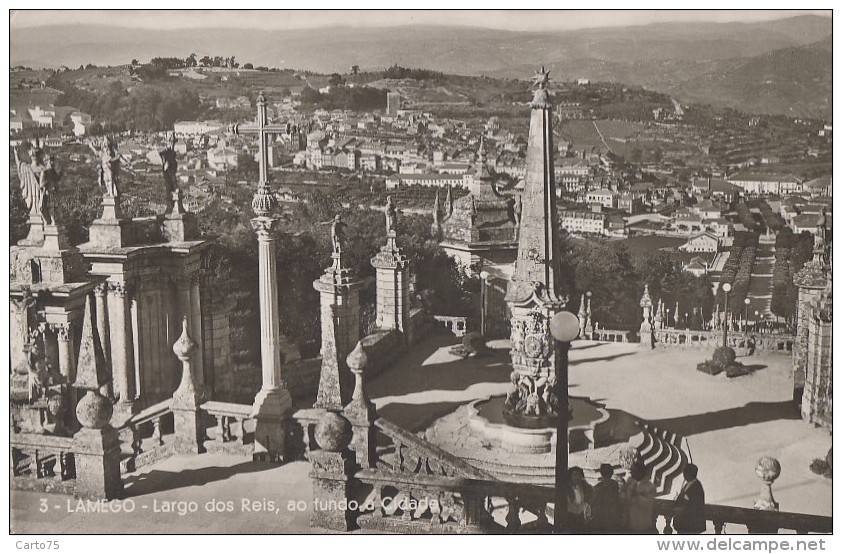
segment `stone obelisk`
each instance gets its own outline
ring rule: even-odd
[[[548,90],[549,72],[542,69],[534,77],[535,91],[531,106],[531,114],[526,163],[526,183],[522,198],[522,210],[517,257],[512,279],[509,283],[506,298],[511,311],[511,356],[513,368],[512,382],[517,384],[517,390],[508,398],[506,412],[510,424],[531,426],[547,423],[557,414],[558,404],[553,389],[561,360],[556,343],[550,333],[549,322],[553,315],[564,308],[566,301],[559,293],[558,230],[553,160],[552,109]]]

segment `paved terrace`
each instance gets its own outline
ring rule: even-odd
[[[569,355],[571,393],[605,403],[609,409],[623,410],[686,436],[710,503],[749,507],[761,486],[753,471],[755,460],[765,453],[778,457],[784,470],[774,487],[774,494],[785,511],[831,515],[831,481],[809,472],[810,460],[824,455],[832,443],[829,434],[802,422],[788,400],[792,394],[789,379],[790,356],[781,354],[765,354],[741,360],[756,367],[754,374],[730,380],[723,375],[713,377],[695,371],[695,364],[707,357],[707,353],[684,350],[643,351],[635,344],[577,342]],[[220,454],[205,454],[198,456],[176,456],[126,476],[126,493],[135,503],[134,514],[93,514],[69,510],[65,496],[12,491],[12,532],[45,533],[147,533],[154,532],[253,533],[308,532],[312,493],[306,461],[277,466]],[[507,342],[491,342],[495,352],[487,357],[463,360],[449,354],[448,348],[459,341],[452,337],[433,336],[368,385],[381,415],[413,431],[424,431],[432,421],[475,399],[506,392],[508,385]],[[184,515],[153,511],[168,501],[195,501],[199,510]],[[210,500],[233,502],[233,512],[207,512],[204,505]],[[274,510],[244,512],[242,500],[274,503]],[[38,511],[42,497],[50,509],[45,513]],[[289,509],[291,503],[302,503],[303,511]]]

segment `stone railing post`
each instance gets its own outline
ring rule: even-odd
[[[354,375],[355,383],[352,400],[344,409],[344,415],[352,425],[353,431],[352,449],[356,454],[357,465],[363,468],[371,468],[376,466],[376,446],[375,431],[373,424],[376,417],[376,410],[374,405],[367,397],[364,386],[364,374],[368,365],[368,359],[360,341],[355,348],[347,357],[347,363],[350,370]]]
[[[350,489],[350,481],[354,470],[353,455],[348,448],[353,436],[352,426],[346,418],[335,412],[326,411],[315,428],[315,439],[321,449],[311,451],[309,455],[312,469],[314,506],[310,522],[311,526],[339,531],[347,531],[356,527],[356,516],[357,512],[348,508]]]
[[[197,454],[204,451],[203,445],[205,434],[202,412],[199,407],[202,400],[200,393],[196,390],[192,367],[192,359],[198,349],[198,347],[188,334],[188,318],[184,316],[182,334],[172,347],[174,353],[182,363],[182,379],[173,396],[172,403],[172,409],[174,416],[174,428],[176,439],[174,448],[176,452]]]
[[[74,436],[74,448],[76,468],[76,494],[81,497],[112,499],[119,496],[123,493],[120,466],[120,445],[117,431],[109,424],[114,411],[111,401],[101,394],[100,388],[108,382],[107,369],[90,297],[86,301],[75,387],[87,391],[76,407],[76,416],[82,427]]]
[[[781,470],[781,466],[779,462],[776,458],[768,456],[764,456],[759,459],[755,468],[755,473],[762,482],[760,493],[753,506],[755,510],[774,511],[779,511],[779,505],[773,496],[771,487],[775,480],[780,476]],[[747,525],[749,533],[770,534],[777,533],[778,528],[761,522]]]

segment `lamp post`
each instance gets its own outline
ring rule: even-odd
[[[556,443],[555,487],[554,496],[554,520],[553,529],[554,533],[561,533],[566,529],[567,503],[567,495],[569,479],[568,470],[568,421],[569,417],[568,396],[568,353],[571,343],[579,334],[579,320],[572,312],[562,311],[554,315],[550,323],[550,331],[556,342],[556,354],[560,359],[556,381],[556,397],[558,401],[558,409]]]
[[[754,327],[755,332],[757,332],[758,328],[758,321],[759,311],[755,309],[754,316],[755,314]]]
[[[670,310],[668,307],[666,310],[666,314],[665,327],[669,328],[670,318]]]
[[[487,293],[486,288],[489,275],[488,271],[482,270],[479,275],[481,280],[481,308],[480,313],[481,319],[480,332],[483,337],[485,337],[486,331],[486,307]]]
[[[747,296],[744,300],[745,310],[745,324],[744,331],[748,331],[748,320],[749,310],[750,300]],[[756,311],[755,314],[757,313]]]
[[[731,284],[726,282],[722,286],[724,293],[724,304],[725,324],[723,327],[723,347],[727,347],[727,339],[729,322],[728,309],[728,294],[732,289]]]

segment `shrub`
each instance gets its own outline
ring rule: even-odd
[[[462,340],[462,345],[468,353],[477,354],[484,352],[487,348],[484,337],[480,333],[474,332],[470,332],[465,335]]]
[[[811,462],[810,466],[810,470],[814,473],[818,475],[828,476],[831,469],[831,466],[824,460],[817,458]]]
[[[711,362],[720,369],[720,371],[725,369],[734,364],[736,358],[736,354],[733,348],[727,347],[717,347],[714,351]]]
[[[711,361],[705,361],[697,365],[697,370],[710,375],[717,375],[723,371],[721,367],[717,366]]]
[[[741,363],[737,362],[733,362],[733,363],[725,368],[725,370],[727,377],[732,378],[750,374],[753,371]]]

